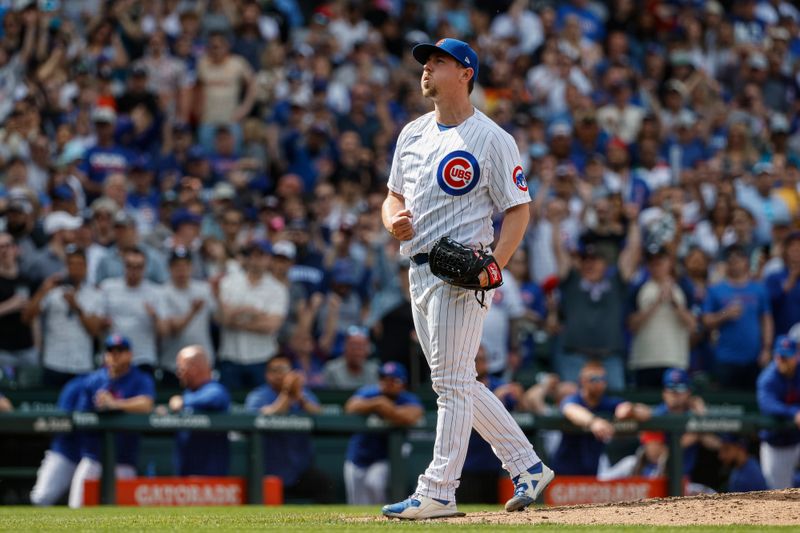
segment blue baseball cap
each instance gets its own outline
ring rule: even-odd
[[[198,215],[186,209],[180,209],[172,214],[170,221],[172,229],[175,230],[184,224],[189,224],[200,225],[203,219]]]
[[[664,388],[675,391],[680,392],[688,391],[690,388],[690,380],[688,374],[685,370],[677,368],[669,368],[664,372],[662,382]]]
[[[776,338],[773,353],[777,356],[783,358],[790,358],[797,355],[798,349],[797,343],[787,335],[781,335]]]
[[[408,374],[404,365],[398,362],[389,361],[385,363],[379,368],[379,377],[389,377],[401,380],[405,383],[407,382]]]
[[[124,336],[116,333],[111,333],[105,340],[105,346],[106,350],[119,349],[130,350],[130,343],[128,339]]]
[[[447,38],[438,40],[435,44],[424,43],[418,44],[412,49],[412,54],[419,63],[424,65],[432,53],[439,51],[445,53],[453,58],[464,67],[473,69],[473,79],[477,79],[479,64],[477,53],[466,43],[457,39]]]
[[[266,255],[272,255],[272,246],[270,242],[266,240],[262,239],[256,239],[258,240],[251,241],[248,245],[244,247],[243,252],[245,256],[249,256],[256,252],[265,254]]]

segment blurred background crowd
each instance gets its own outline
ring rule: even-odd
[[[776,337],[800,338],[800,188],[800,9],[781,0],[438,1],[166,0],[0,1],[0,388],[59,387],[102,366],[106,333],[124,335],[132,351],[132,364],[154,378],[156,388],[177,389],[176,353],[197,344],[208,354],[216,380],[233,392],[264,386],[266,365],[279,354],[286,357],[301,387],[351,389],[378,382],[382,363],[400,362],[410,391],[427,381],[415,338],[408,293],[407,262],[380,223],[380,208],[397,135],[407,122],[433,109],[419,92],[420,66],[410,54],[413,44],[455,36],[477,49],[481,66],[472,101],[516,138],[533,200],[531,225],[492,302],[483,336],[480,379],[490,380],[513,408],[547,411],[599,380],[611,390],[661,389],[673,371],[682,390],[740,390],[753,397],[761,370],[797,381],[795,369],[780,368],[773,347]],[[572,410],[600,441],[610,439],[609,428]],[[650,416],[645,407],[627,403],[618,414],[624,418]],[[798,405],[800,398],[780,391],[780,403]],[[778,414],[794,418],[800,407],[786,409]]]

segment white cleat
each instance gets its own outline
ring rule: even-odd
[[[436,518],[456,517],[465,516],[466,513],[459,512],[454,501],[441,500],[422,496],[412,496],[405,500],[394,504],[385,505],[382,509],[382,514],[389,518],[395,518],[409,520],[420,520]]]
[[[513,479],[515,487],[514,496],[505,504],[505,510],[509,512],[522,511],[534,502],[555,476],[554,472],[541,461],[526,471]]]

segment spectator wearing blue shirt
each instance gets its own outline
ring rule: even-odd
[[[693,395],[689,375],[685,370],[678,368],[669,368],[664,371],[663,376],[662,403],[653,408],[652,412],[653,416],[678,415],[694,415],[701,416],[706,414],[706,406],[701,396]],[[717,450],[719,446],[719,440],[714,434],[702,433],[684,433],[681,438],[681,446],[683,450],[683,459],[684,473],[688,475],[693,471],[697,463],[699,448],[703,447],[710,450]]]
[[[332,499],[332,483],[326,474],[312,464],[314,454],[312,447],[311,437],[305,433],[275,433],[264,436],[264,474],[278,476],[283,480],[284,492],[287,499],[297,498],[310,499],[318,503],[329,503]],[[283,355],[276,355],[266,364],[266,383],[250,392],[245,400],[245,406],[248,411],[264,415],[313,415],[319,413],[321,409],[316,396],[304,386],[305,380],[301,372],[291,370],[291,361]]]
[[[770,300],[775,327],[775,335],[782,335],[787,334],[793,325],[800,322],[800,232],[793,232],[788,235],[783,244],[784,268],[768,276],[765,281]]]
[[[746,251],[741,245],[735,244],[726,248],[724,255],[726,259],[726,278],[721,282],[709,288],[704,305],[703,323],[709,330],[718,329],[719,335],[715,351],[715,374],[722,387],[752,390],[761,367],[770,361],[774,326],[767,293],[762,284],[749,278],[749,259]]]
[[[596,12],[591,9],[589,0],[574,0],[560,4],[557,11],[557,26],[559,30],[563,28],[567,17],[572,16],[576,16],[579,20],[584,37],[598,43],[602,42],[605,36],[605,26],[603,22]]]
[[[561,412],[568,420],[587,431],[579,433],[564,433],[560,444],[553,457],[554,471],[561,475],[575,475],[596,476],[600,460],[605,450],[606,444],[614,437],[614,427],[608,420],[597,415],[612,415],[616,420],[633,419],[643,422],[651,417],[651,411],[646,405],[625,401],[620,398],[606,396],[608,377],[602,362],[588,361],[580,371],[578,392],[565,398],[561,404]]]
[[[103,184],[107,176],[116,172],[126,173],[132,157],[129,151],[115,143],[114,136],[117,118],[115,111],[109,107],[97,107],[92,113],[91,117],[94,124],[97,138],[96,145],[89,149],[84,155],[80,169],[87,177],[81,181],[89,201],[94,200],[103,193]]]
[[[709,158],[709,153],[703,140],[695,134],[697,118],[693,112],[683,109],[677,114],[675,126],[675,134],[666,140],[662,147],[661,155],[673,170],[673,176],[677,176],[682,171],[696,168],[697,164]]]
[[[422,404],[416,395],[406,390],[408,375],[406,368],[400,363],[390,361],[383,364],[379,371],[379,383],[375,385],[366,385],[357,390],[344,406],[347,414],[374,415],[395,426],[411,426],[418,422],[424,415]],[[344,478],[348,504],[365,505],[382,504],[387,502],[387,486],[390,479],[390,473],[388,457],[388,434],[358,433],[351,437],[347,450],[347,457],[344,467]]]
[[[196,413],[227,413],[230,405],[230,395],[223,385],[216,381],[212,380],[211,373],[210,359],[204,348],[199,345],[192,345],[179,350],[176,359],[177,376],[182,386],[186,387],[182,395],[175,395],[170,398],[168,407],[170,411],[189,414]],[[174,462],[176,475],[181,476],[201,475],[206,476],[227,476],[229,469],[230,453],[227,432],[203,432],[179,431],[176,435]]]
[[[720,461],[725,465],[732,467],[728,481],[727,492],[747,492],[769,490],[758,462],[748,453],[748,442],[745,437],[733,434],[726,434],[721,436],[722,444],[719,450]]]
[[[68,491],[77,465],[80,460],[80,432],[70,432],[56,435],[52,440],[50,447],[46,452],[38,471],[35,485],[30,494],[31,504],[39,506],[47,506],[56,504]],[[77,408],[84,386],[84,376],[77,376],[68,381],[60,392],[57,403],[57,408],[69,414]]]
[[[105,367],[85,376],[80,396],[75,411],[102,413],[117,412],[147,414],[153,410],[155,387],[152,377],[132,365],[133,354],[129,340],[124,335],[112,334],[105,339]],[[69,507],[76,508],[83,506],[84,486],[85,480],[98,480],[102,473],[102,466],[100,462],[101,446],[101,435],[97,433],[86,433],[81,440],[81,459],[73,475],[69,498]],[[116,462],[116,479],[127,479],[135,477],[139,446],[139,434],[123,432],[115,436]]]
[[[800,376],[798,344],[787,336],[779,336],[775,344],[773,361],[759,375],[757,383],[757,397],[759,408],[762,414],[793,421],[796,426],[800,428]],[[760,456],[766,478],[770,488],[777,489],[792,487],[794,468],[800,458],[800,429],[781,431],[762,430],[760,434],[761,441]]]

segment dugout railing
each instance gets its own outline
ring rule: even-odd
[[[263,464],[262,441],[266,434],[274,432],[302,432],[317,435],[347,435],[359,432],[382,432],[388,434],[391,473],[390,496],[395,501],[406,496],[407,469],[404,463],[402,448],[407,429],[394,427],[377,418],[348,415],[290,416],[267,416],[244,414],[138,415],[114,413],[68,413],[52,410],[42,411],[24,411],[0,414],[0,433],[3,439],[27,435],[44,435],[76,431],[94,431],[102,433],[104,446],[102,456],[101,503],[110,504],[116,502],[114,472],[115,456],[114,433],[119,432],[138,432],[142,434],[169,434],[181,430],[204,431],[235,431],[246,436],[248,453],[247,484],[247,501],[256,504],[263,502],[262,487]],[[745,414],[738,416],[672,416],[656,417],[646,422],[624,421],[613,422],[616,432],[621,435],[632,434],[642,430],[662,431],[666,433],[669,450],[668,475],[670,495],[680,495],[682,491],[683,466],[680,445],[681,436],[686,432],[729,433],[751,433],[761,429],[789,429],[795,426],[791,421],[778,420],[754,414]],[[539,430],[584,431],[559,416],[549,417],[519,413],[514,416],[535,445],[540,444]],[[423,420],[415,426],[414,430],[435,431],[436,412],[428,412]],[[0,468],[0,479],[4,475]]]

